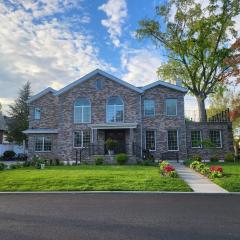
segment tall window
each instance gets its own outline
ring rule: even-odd
[[[123,122],[124,116],[124,104],[122,98],[118,96],[113,96],[108,99],[107,106],[107,122]]]
[[[146,133],[146,149],[148,150],[152,150],[152,151],[156,150],[156,131],[154,130],[147,130]]]
[[[38,152],[50,152],[52,149],[52,142],[51,137],[43,136],[39,136],[35,138],[35,151]]]
[[[153,100],[144,100],[144,115],[147,116],[154,116],[155,114],[155,101]]]
[[[34,119],[36,120],[40,120],[41,116],[41,112],[40,108],[35,108],[34,111]]]
[[[209,131],[209,135],[210,141],[216,146],[214,147],[221,148],[222,146],[222,142],[221,131],[219,130],[211,130]]]
[[[177,151],[178,149],[178,131],[176,130],[168,130],[168,151]]]
[[[176,116],[177,114],[177,99],[166,99],[166,107],[165,105],[166,109],[166,115],[169,116]]]
[[[99,90],[97,91],[102,90],[102,81],[99,79],[97,79],[96,82],[96,90]]]
[[[201,131],[197,130],[193,130],[195,131],[191,131],[191,144],[192,148],[201,148],[202,146],[201,141],[202,143]]]
[[[88,131],[77,131],[75,132],[74,133],[74,147],[77,148],[81,148],[89,146],[90,142],[90,132]]]
[[[74,106],[74,123],[90,123],[91,121],[91,106],[90,101],[86,98],[78,98],[75,103]]]

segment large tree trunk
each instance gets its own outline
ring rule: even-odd
[[[198,107],[199,115],[199,121],[202,122],[206,122],[207,120],[207,118],[205,106],[205,98],[200,96],[195,97],[197,98]]]

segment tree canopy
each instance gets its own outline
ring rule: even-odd
[[[200,121],[206,121],[205,101],[208,96],[224,86],[219,76],[222,76],[231,69],[236,68],[235,62],[231,61],[223,61],[233,57],[237,49],[229,47],[230,40],[237,37],[237,33],[234,28],[234,19],[240,12],[239,0],[210,0],[208,5],[204,8],[193,0],[169,0],[167,3],[156,8],[156,15],[154,19],[144,19],[139,22],[140,27],[137,31],[136,34],[139,39],[148,38],[152,39],[156,46],[164,48],[167,56],[167,61],[158,68],[158,73],[163,79],[171,81],[175,79],[179,78],[183,81],[183,85],[189,89],[190,93],[194,95],[198,102]],[[174,10],[177,13],[173,14]]]

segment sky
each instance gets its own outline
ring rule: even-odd
[[[8,106],[17,97],[19,89],[26,81],[30,81],[34,95],[49,86],[57,90],[95,69],[99,68],[137,86],[142,86],[157,80],[156,70],[166,59],[160,50],[155,48],[150,40],[138,41],[133,34],[138,27],[138,21],[146,17],[154,17],[154,7],[165,1],[149,0],[17,0],[0,0],[0,101],[3,106],[3,112],[7,112]],[[186,111],[197,108],[191,97],[186,97]]]

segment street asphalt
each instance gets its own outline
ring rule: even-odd
[[[110,240],[114,239],[123,240],[165,240],[180,239],[193,240],[197,239],[206,240],[222,240],[240,239],[240,195],[222,194],[172,194],[138,193],[134,194],[126,193],[113,193],[57,194],[39,194],[0,194],[0,240],[86,240]]]

